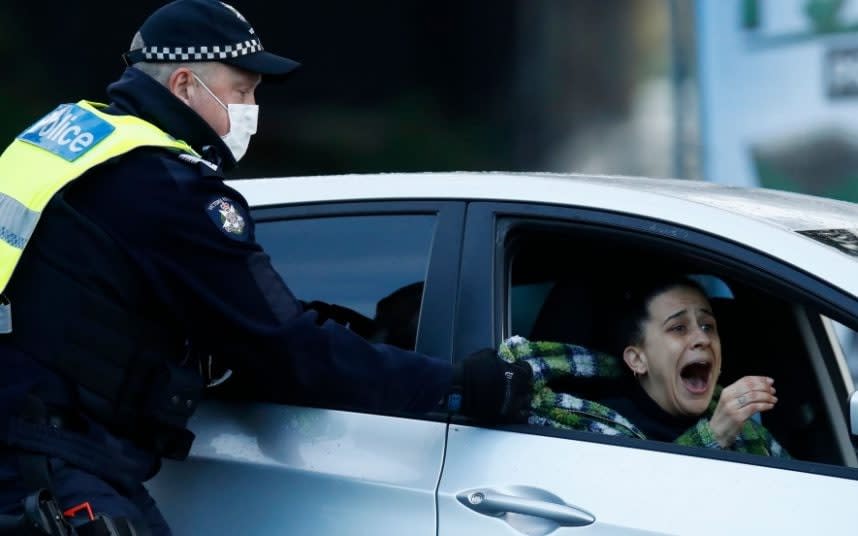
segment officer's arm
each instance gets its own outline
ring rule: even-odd
[[[320,322],[316,312],[305,311],[272,266],[269,258],[255,240],[254,227],[243,198],[238,193],[215,180],[194,182],[176,198],[186,197],[187,203],[178,203],[161,224],[166,236],[172,236],[174,243],[159,241],[152,245],[151,256],[161,272],[166,273],[183,309],[197,350],[227,359],[236,373],[249,377],[256,388],[267,391],[266,398],[345,405],[364,409],[393,411],[402,410],[424,411],[435,407],[450,389],[452,375],[450,363],[385,345],[374,345],[335,322]]]
[[[271,265],[269,258],[255,240],[254,229],[243,197],[216,178],[200,180],[199,171],[176,159],[140,157],[132,166],[126,160],[122,180],[89,181],[87,191],[76,204],[113,234],[138,262],[164,309],[164,316],[182,325],[198,354],[224,359],[237,377],[246,377],[261,398],[280,401],[343,405],[373,411],[426,411],[437,407],[453,387],[453,369],[448,361],[380,344],[372,344],[335,322],[319,322],[316,312],[305,311]],[[482,367],[460,367],[456,386],[463,391],[462,409],[474,415],[487,416],[501,412],[510,376],[506,365]]]

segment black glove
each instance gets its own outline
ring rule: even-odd
[[[527,363],[508,363],[498,357],[494,349],[488,348],[470,354],[454,368],[453,391],[449,398],[448,409],[484,422],[511,421],[519,421],[522,416],[522,410],[528,406],[532,397],[532,370]]]

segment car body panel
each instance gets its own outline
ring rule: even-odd
[[[372,535],[434,535],[436,514],[434,494],[441,469],[446,428],[444,423],[321,409],[267,404],[233,404],[209,401],[201,405],[189,425],[197,435],[188,461],[166,462],[159,475],[147,484],[176,535],[280,534],[285,532],[306,535],[357,534],[366,533],[353,527],[373,527]]]
[[[546,491],[593,515],[595,523],[582,527],[558,527],[550,533],[555,536],[586,534],[668,534],[684,535],[763,534],[844,534],[844,527],[855,526],[854,501],[858,494],[858,481],[665,452],[651,451],[617,445],[452,425],[448,438],[446,462],[439,490],[439,536],[462,536],[474,534],[518,535],[504,518],[482,515],[463,505],[456,497],[460,492],[476,489],[501,489],[524,485]]]

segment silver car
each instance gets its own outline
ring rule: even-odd
[[[333,407],[298,407],[223,396],[215,386],[190,423],[197,437],[188,461],[168,463],[148,485],[176,534],[424,535],[743,534],[858,534],[858,461],[852,435],[858,428],[858,399],[850,403],[857,364],[850,361],[852,333],[858,329],[858,205],[783,192],[734,188],[699,182],[609,177],[491,173],[429,173],[273,178],[233,182],[254,209],[258,239],[297,298],[338,304],[375,327],[364,336],[451,361],[515,335],[587,345],[594,323],[611,321],[597,313],[601,291],[618,285],[638,267],[656,263],[700,275],[715,303],[724,345],[724,374],[735,379],[749,373],[775,377],[780,403],[760,418],[794,458],[784,459],[520,424],[483,426],[441,413],[421,415],[372,414]]]

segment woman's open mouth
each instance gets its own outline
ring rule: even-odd
[[[706,393],[709,386],[711,374],[712,366],[711,362],[701,360],[692,362],[682,367],[680,371],[680,375],[683,385],[692,393],[697,395]]]

